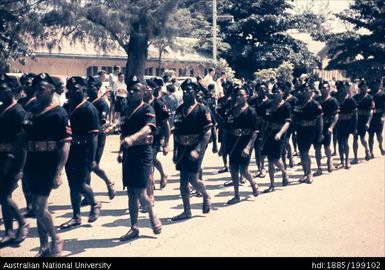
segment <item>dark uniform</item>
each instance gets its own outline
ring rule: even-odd
[[[130,188],[146,188],[147,183],[152,173],[153,160],[152,143],[152,138],[151,138],[129,148],[123,150],[123,186]],[[150,126],[153,132],[156,128],[156,118],[154,109],[148,104],[143,103],[129,115],[126,113],[122,116],[121,123],[121,131],[122,137],[127,137],[136,133],[146,126]]]
[[[177,156],[176,169],[179,171],[184,171],[194,173],[198,173],[201,166],[202,158],[194,161],[191,161],[189,157],[191,151],[195,149],[196,145],[198,144],[203,133],[207,129],[212,127],[212,122],[211,115],[207,107],[201,104],[196,103],[193,108],[188,115],[183,115],[183,105],[179,106],[176,112],[174,120],[174,133],[178,144],[177,151]]]
[[[323,114],[323,140],[318,144],[321,144],[325,146],[325,147],[329,147],[331,143],[331,138],[332,134],[329,133],[328,130],[333,122],[335,117],[335,115],[339,113],[339,105],[337,99],[333,97],[332,97],[320,102],[322,108]]]
[[[357,105],[353,98],[348,97],[350,98],[345,99],[341,104],[340,102],[340,113],[338,122],[337,127],[337,135],[338,141],[346,139],[350,136],[349,135],[354,133],[356,128],[356,120],[354,116],[354,114],[357,108]]]
[[[382,133],[383,128],[384,124],[381,119],[383,116],[385,112],[385,92],[384,92],[380,90],[375,94],[373,95],[373,99],[375,106],[373,116],[370,125],[369,132],[374,133]]]
[[[28,154],[25,169],[26,178],[32,194],[42,196],[48,197],[53,187],[53,182],[56,175],[59,161],[57,144],[60,141],[70,141],[72,133],[67,112],[61,107],[57,105],[42,113],[37,114],[33,111],[29,114],[25,124],[25,130],[28,142]]]
[[[280,159],[285,146],[287,132],[280,137],[282,138],[278,141],[275,140],[275,136],[281,129],[286,122],[291,123],[291,107],[289,103],[285,102],[274,111],[273,110],[273,102],[270,102],[268,107],[266,111],[265,117],[264,117],[267,122],[267,129],[265,133],[265,137],[263,143],[263,147],[262,154],[268,156],[269,160],[275,160]]]
[[[106,123],[108,114],[109,114],[109,107],[106,101],[102,98],[97,98],[91,102],[93,106],[94,105],[98,112],[98,116],[100,128],[100,130],[98,134],[98,143],[96,152],[95,157],[95,161],[98,165],[100,163],[103,153],[105,145],[106,139],[106,135],[104,131],[103,132],[103,127]]]
[[[12,193],[17,187],[17,182],[21,176],[22,166],[24,155],[21,150],[20,137],[23,121],[25,116],[25,112],[21,105],[17,104],[14,98],[16,90],[16,84],[7,76],[4,73],[0,78],[1,102],[5,102],[0,107],[0,195],[0,201],[5,229],[5,237],[0,242],[0,247],[13,243],[19,243],[24,240],[28,232],[28,226],[15,203],[12,199]],[[14,217],[17,221],[19,226],[16,236],[13,233],[13,221]]]
[[[321,116],[323,111],[321,106],[318,102],[312,99],[304,105],[299,105],[295,106],[294,110],[294,114],[296,119],[297,137],[298,147],[300,151],[308,151],[313,143],[316,143],[318,134],[317,135],[317,130],[316,125],[317,117]]]
[[[361,99],[359,94],[358,94],[353,97],[357,105],[358,113],[357,111],[358,116],[357,127],[357,134],[360,136],[365,136],[367,130],[366,129],[366,124],[368,121],[369,116],[372,109],[374,109],[375,105],[372,96],[368,94]]]
[[[224,125],[224,130],[227,134],[226,148],[226,152],[230,158],[230,165],[249,165],[250,161],[250,155],[246,157],[242,157],[242,153],[244,149],[250,141],[252,135],[258,128],[257,116],[255,111],[252,107],[248,106],[237,116],[234,113],[234,108],[231,110],[224,120],[223,127]]]
[[[0,192],[1,196],[11,194],[17,186],[18,179],[13,180],[8,177],[15,173],[13,166],[11,166],[7,172],[4,172],[4,168],[6,164],[10,164],[9,154],[12,154],[13,150],[13,144],[15,143],[19,133],[21,133],[25,115],[25,112],[21,105],[16,103],[11,106],[7,108],[3,105],[0,105],[0,164],[1,168],[0,173]]]
[[[162,137],[161,129],[163,121],[168,120],[170,116],[170,114],[169,110],[164,102],[159,98],[154,98],[153,102],[150,104],[153,108],[155,112],[156,118],[156,129],[154,133],[153,151],[159,152],[161,147],[161,143]]]
[[[89,142],[91,133],[98,133],[100,128],[99,123],[98,110],[88,101],[84,100],[74,108],[71,107],[70,103],[66,103],[64,107],[67,111],[70,117],[73,137],[67,162],[65,168],[70,188],[71,198],[71,202],[73,210],[73,217],[72,221],[62,224],[62,228],[66,228],[81,224],[80,223],[80,207],[81,193],[92,203],[95,202],[91,207],[89,222],[92,222],[96,220],[100,211],[100,203],[97,203],[94,199],[93,191],[87,183],[92,169],[90,164],[95,160],[89,160],[94,158],[92,151],[92,146],[93,142]]]

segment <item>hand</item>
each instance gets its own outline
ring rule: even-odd
[[[330,134],[333,134],[333,128],[330,127],[328,130],[329,135]]]
[[[91,172],[92,171],[98,166],[96,162],[97,161],[93,161],[89,164],[89,168]]]
[[[15,159],[13,155],[7,155],[7,156],[1,167],[1,170],[4,175],[8,175],[11,171],[11,170],[13,163],[14,159]]]
[[[122,163],[123,161],[123,154],[121,153],[120,152],[117,158],[118,163]]]
[[[281,139],[281,134],[279,133],[277,133],[274,138],[277,142],[278,141]]]
[[[128,149],[129,148],[133,145],[133,141],[131,137],[129,136],[130,137],[125,137],[122,141],[121,139],[121,144],[124,148]]]
[[[62,185],[63,181],[63,174],[62,172],[58,172],[55,177],[53,183],[53,189],[56,189]]]
[[[370,124],[368,123],[366,123],[365,128],[367,130],[369,130]]]
[[[242,152],[241,156],[245,158],[249,156],[250,154],[250,149],[247,147],[245,147]]]
[[[214,154],[217,153],[218,153],[218,148],[217,144],[213,144],[212,151]]]
[[[199,159],[199,152],[196,150],[192,150],[190,153],[190,160],[195,161]]]
[[[381,122],[384,123],[385,121],[385,117],[381,117]]]
[[[166,156],[169,152],[170,150],[168,145],[164,145],[163,148],[163,155]]]

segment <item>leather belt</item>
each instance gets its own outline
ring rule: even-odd
[[[177,143],[182,145],[185,146],[189,146],[194,145],[198,143],[200,138],[200,134],[194,134],[192,135],[177,135],[176,138]]]
[[[151,145],[153,143],[154,139],[155,138],[151,135],[149,135],[145,137],[140,140],[136,141],[132,144],[133,146],[146,145]]]
[[[349,114],[340,114],[339,116],[339,120],[348,120],[352,119],[352,114],[351,113]]]
[[[334,121],[334,117],[330,117],[332,118],[327,118],[323,120],[324,125],[325,124],[329,124],[333,122]]]
[[[0,143],[0,152],[12,152],[13,144],[11,143]]]
[[[239,137],[246,136],[251,134],[251,130],[249,129],[231,129],[233,130],[228,130],[229,133],[237,137]]]
[[[370,111],[358,110],[358,115],[361,116],[369,116],[370,115]]]
[[[305,127],[312,127],[316,125],[316,120],[298,120],[297,123],[298,126]]]
[[[283,126],[284,124],[283,123],[275,122],[268,122],[268,128],[272,129],[273,130],[280,130]]]
[[[58,145],[56,141],[28,141],[28,151],[35,152],[50,152],[55,151],[58,149]]]

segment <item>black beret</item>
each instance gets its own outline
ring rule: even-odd
[[[159,87],[162,87],[164,84],[163,80],[159,78],[155,77],[151,79],[153,80],[152,81]]]
[[[188,85],[192,84],[192,80],[189,78],[188,78],[182,82],[180,86],[182,90],[185,90]]]
[[[35,90],[39,82],[45,82],[49,84],[50,84],[55,87],[56,85],[55,81],[50,76],[49,74],[45,73],[41,73],[37,75],[36,75],[34,79],[33,78],[32,86]]]
[[[93,78],[95,77],[89,76],[88,76],[86,80],[87,80],[88,87],[94,87],[98,89],[102,86],[102,82],[98,79]]]
[[[368,87],[368,85],[366,81],[363,80],[361,81],[360,82],[358,85],[359,88]]]
[[[191,79],[187,79],[183,82],[182,82],[181,86],[180,86],[182,90],[194,90],[197,94],[201,89],[201,87],[196,83],[192,82],[192,80]]]
[[[20,77],[20,81],[21,85],[23,85],[27,84],[32,83],[32,82],[36,76],[36,74],[32,73],[25,73]]]
[[[72,77],[71,77],[67,80],[66,87],[68,90],[73,91],[77,89],[82,87],[87,88],[88,86],[87,81],[81,77],[79,76],[74,76]]]
[[[0,77],[0,83],[2,86],[2,90],[10,89],[13,93],[19,92],[20,86],[16,77],[12,77],[7,75],[8,74],[1,74]]]
[[[141,82],[137,76],[136,75],[133,75],[129,76],[126,82],[127,86],[127,89],[129,89],[135,85],[136,84],[141,83]]]
[[[153,89],[158,87],[157,83],[152,79],[147,79],[146,82],[147,86],[148,86]]]

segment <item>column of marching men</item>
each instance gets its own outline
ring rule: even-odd
[[[92,172],[104,181],[111,201],[115,196],[114,184],[100,165],[107,135],[120,131],[120,141],[118,162],[122,164],[122,181],[127,190],[131,229],[119,239],[125,241],[139,237],[138,218],[139,208],[148,213],[150,223],[155,234],[161,233],[162,225],[153,208],[155,202],[154,191],[155,187],[154,168],[160,172],[160,189],[166,188],[168,178],[157,155],[161,150],[165,156],[169,151],[169,140],[172,133],[174,138],[172,160],[180,174],[180,193],[183,203],[183,212],[171,219],[175,221],[191,218],[190,194],[193,189],[202,199],[202,212],[208,214],[211,208],[211,198],[202,179],[202,162],[209,143],[213,143],[212,151],[222,157],[224,166],[218,173],[230,171],[231,180],[223,184],[234,187],[234,197],[227,202],[231,205],[240,202],[239,186],[247,180],[250,184],[252,195],[257,196],[261,193],[255,179],[266,177],[265,159],[267,163],[270,185],[263,193],[275,191],[275,174],[278,169],[282,175],[282,186],[290,185],[290,177],[286,168],[294,166],[293,158],[298,148],[303,174],[299,182],[311,184],[314,177],[322,175],[322,146],[325,153],[328,174],[337,168],[349,169],[352,164],[357,164],[359,140],[365,150],[365,160],[373,159],[374,136],[376,135],[381,153],[385,155],[382,136],[385,111],[385,96],[382,80],[359,81],[357,95],[351,95],[348,82],[337,82],[336,86],[326,81],[321,81],[317,87],[312,81],[276,82],[257,81],[238,84],[224,77],[220,78],[221,92],[213,85],[200,80],[196,83],[189,78],[181,84],[182,94],[179,101],[175,94],[175,85],[169,83],[166,94],[161,91],[163,81],[155,78],[143,82],[133,75],[126,86],[118,68],[109,78],[114,83],[120,82],[114,91],[118,98],[106,99],[106,92],[101,81],[92,77],[85,79],[77,76],[69,78],[66,83],[67,102],[61,107],[55,96],[63,93],[63,86],[48,74],[24,74],[19,81],[25,97],[20,98],[20,86],[17,80],[2,73],[0,80],[0,198],[5,234],[0,243],[1,247],[21,243],[28,236],[29,226],[25,218],[36,217],[40,246],[37,257],[62,256],[63,241],[58,234],[47,206],[50,192],[61,185],[65,169],[70,190],[70,197],[73,217],[59,226],[62,230],[82,225],[81,205],[90,205],[88,222],[93,223],[99,218],[101,207],[92,190],[90,181]],[[26,202],[26,214],[22,214],[11,196],[20,178]],[[336,165],[332,164],[332,145],[335,140],[338,144],[340,162]],[[314,146],[317,170],[312,174],[312,162],[308,151]],[[252,176],[249,169],[251,157],[254,157],[259,172]],[[353,134],[353,160],[350,159],[349,136]],[[13,229],[14,218],[18,225],[17,231]],[[222,143],[218,152],[217,141]],[[369,142],[365,140],[369,132]]]

